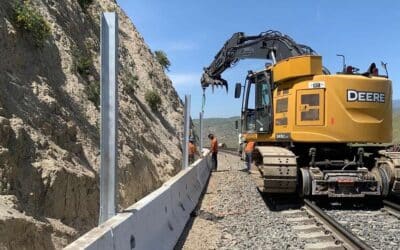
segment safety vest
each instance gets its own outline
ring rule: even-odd
[[[197,151],[196,147],[193,143],[189,143],[189,155],[195,155],[196,151]]]
[[[247,143],[245,149],[245,153],[250,153],[254,150],[255,142],[253,141],[251,141]]]
[[[216,138],[214,138],[211,142],[211,152],[215,153],[218,152],[218,143]]]

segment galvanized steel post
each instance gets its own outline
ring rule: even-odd
[[[99,224],[101,224],[110,218],[115,215],[117,202],[117,167],[118,159],[117,155],[118,107],[117,65],[118,55],[118,21],[116,13],[103,13],[101,17],[101,122],[100,149],[101,153],[100,172],[100,205]]]
[[[199,120],[200,134],[199,142],[200,152],[203,148],[203,112],[200,112],[199,116]]]
[[[182,147],[183,151],[182,164],[182,169],[185,169],[188,165],[189,160],[188,159],[188,145],[189,141],[190,121],[190,104],[191,96],[189,95],[185,95],[184,114],[184,128],[183,143]]]

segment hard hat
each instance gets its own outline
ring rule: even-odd
[[[194,141],[194,137],[189,137],[189,141],[192,142]]]

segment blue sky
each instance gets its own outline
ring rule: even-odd
[[[323,63],[332,73],[341,70],[342,62],[335,54],[346,54],[346,64],[358,67],[362,71],[366,71],[371,62],[376,62],[381,73],[385,72],[380,66],[380,60],[388,63],[389,76],[393,82],[394,99],[400,99],[399,81],[400,77],[400,1],[347,1],[343,0],[327,1],[289,1],[223,0],[219,1],[205,0],[200,1],[164,0],[116,0],[129,16],[152,50],[162,50],[166,52],[172,64],[168,73],[182,99],[186,93],[192,95],[191,115],[196,118],[201,110],[202,91],[200,85],[200,78],[203,67],[208,66],[225,41],[235,32],[244,32],[249,35],[256,34],[271,29],[277,30],[292,37],[296,42],[308,45],[323,57]],[[230,90],[228,94],[223,89],[216,89],[212,95],[210,88],[206,93],[205,117],[227,117],[240,115],[241,100],[232,98],[235,82],[244,82],[247,71],[261,69],[265,62],[248,60],[241,62],[236,66],[225,71],[223,76],[230,84]]]

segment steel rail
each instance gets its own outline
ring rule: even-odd
[[[350,249],[363,249],[370,250],[374,249],[372,248],[363,241],[348,230],[321,209],[316,205],[310,201],[306,199],[304,199],[304,204],[305,202],[306,207],[316,214],[318,218],[322,220],[332,231],[335,234],[339,237],[339,240],[343,240],[346,245],[347,243],[350,247]]]
[[[384,206],[384,207],[387,211],[388,212],[394,216],[398,218],[400,218],[400,205],[396,203],[387,200],[383,200],[382,202]]]
[[[391,207],[391,208],[396,210],[400,212],[400,205],[387,200],[383,200],[383,204],[386,206]]]

